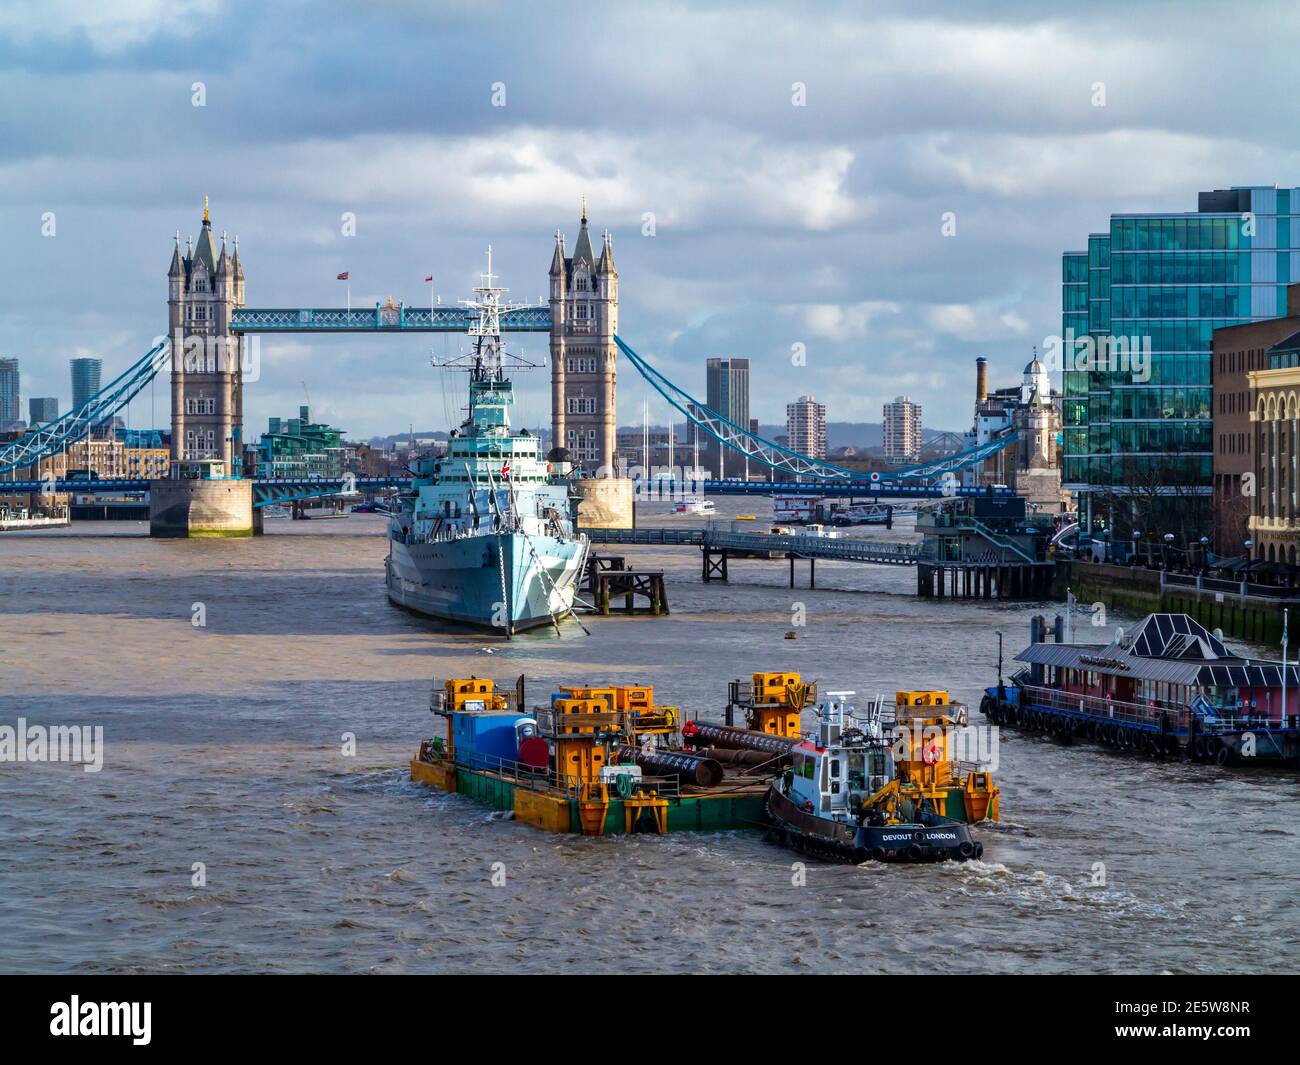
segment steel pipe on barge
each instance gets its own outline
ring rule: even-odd
[[[787,737],[724,725],[705,723],[691,720],[684,723],[681,730],[683,741],[694,747],[711,747],[760,751],[789,760],[791,750],[801,741],[798,737]]]
[[[774,775],[782,765],[789,761],[789,757],[753,749],[709,747],[701,749],[704,756],[716,761],[725,768],[746,769],[760,768],[770,770]]]
[[[632,761],[647,773],[658,776],[675,776],[681,781],[706,788],[718,786],[723,780],[723,767],[715,760],[706,756],[682,751],[648,750],[630,746],[619,746],[616,757],[621,761]]]

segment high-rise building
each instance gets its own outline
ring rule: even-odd
[[[706,407],[744,430],[751,428],[750,407],[750,360],[746,358],[711,358],[706,361]],[[711,438],[705,443],[703,465],[723,478],[745,477],[746,471],[745,456]]]
[[[57,420],[59,416],[58,401],[56,397],[30,397],[29,402],[29,425],[33,427]]]
[[[19,362],[17,358],[0,358],[0,430],[4,430],[20,421],[20,385]]]
[[[1112,215],[1107,231],[1089,235],[1087,250],[1064,253],[1062,274],[1064,486],[1076,494],[1084,527],[1126,539],[1135,526],[1150,535],[1168,531],[1185,538],[1209,531],[1212,456],[1211,343],[1214,330],[1286,314],[1286,285],[1300,276],[1300,188],[1242,187],[1200,193],[1196,212],[1156,212]]]
[[[552,373],[552,428],[554,445],[567,448],[571,460],[593,473],[603,468],[613,474],[617,448],[616,345],[613,340],[618,327],[618,276],[612,253],[612,239],[608,231],[604,233],[602,251],[598,259],[591,245],[584,199],[578,236],[571,256],[566,253],[565,240],[558,232],[549,273],[552,322],[550,341]]]
[[[70,360],[73,410],[78,408],[101,390],[102,360],[98,358],[75,358]]]
[[[922,406],[912,402],[908,396],[900,395],[892,402],[883,405],[883,447],[886,458],[893,463],[914,462],[920,453],[922,424]]]
[[[815,458],[825,458],[827,449],[826,434],[826,408],[824,404],[817,403],[811,395],[805,395],[786,406],[786,446],[797,453]]]

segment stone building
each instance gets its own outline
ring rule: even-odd
[[[1286,316],[1217,329],[1212,337],[1213,427],[1213,551],[1228,558],[1243,553],[1245,541],[1251,538],[1249,527],[1251,516],[1250,482],[1245,478],[1255,470],[1255,434],[1252,428],[1254,405],[1249,374],[1269,368],[1269,350],[1300,330],[1300,284],[1292,284],[1286,289]]]
[[[981,486],[1001,484],[1008,486],[1037,508],[1058,512],[1068,506],[1068,494],[1061,489],[1061,411],[1045,366],[1036,356],[1023,368],[1021,384],[989,392],[987,384],[987,360],[983,357],[976,359],[976,397],[973,425],[966,441],[968,447],[986,444],[1010,432],[1018,434],[1015,443],[991,455],[963,475],[966,484]]]
[[[178,231],[169,271],[169,332],[173,351],[171,383],[172,413],[171,451],[173,463],[205,463],[214,472],[213,462],[222,463],[218,475],[237,476],[242,455],[242,386],[241,370],[243,338],[229,332],[231,311],[244,305],[245,278],[236,237],[230,250],[224,232],[216,246],[206,200],[198,242],[188,241],[183,255]]]
[[[150,535],[174,537],[205,536],[253,536],[257,522],[252,504],[252,484],[243,465],[247,451],[243,440],[242,373],[245,339],[229,332],[233,310],[243,306],[245,282],[237,238],[229,249],[224,233],[216,246],[206,200],[198,242],[188,241],[183,256],[178,231],[168,274],[168,333],[171,343],[171,431],[169,476],[150,482]]]
[[[616,381],[617,349],[613,339],[618,327],[618,276],[614,261],[611,235],[605,230],[600,257],[593,252],[584,200],[578,236],[571,255],[567,254],[564,236],[558,233],[549,274],[551,315],[550,352],[552,371],[552,425],[554,445],[566,448],[572,461],[591,473],[606,471],[613,476],[617,449],[616,428],[617,410]]]
[[[1054,402],[1048,374],[1042,363],[1036,357],[1025,367],[1019,403],[1011,410],[1011,426],[1017,436],[1010,486],[1032,506],[1053,511],[1063,510],[1067,498],[1061,488],[1061,467],[1058,442],[1061,434],[1061,415]]]
[[[1300,327],[1266,350],[1267,368],[1248,371],[1253,486],[1244,494],[1250,502],[1249,536],[1253,558],[1296,565],[1300,534]]]

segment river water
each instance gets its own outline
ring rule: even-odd
[[[106,746],[102,772],[62,764],[0,763],[0,970],[31,972],[1204,972],[1295,971],[1300,953],[1300,780],[1294,772],[1169,765],[1009,732],[999,739],[1003,823],[983,828],[984,861],[923,867],[808,864],[801,884],[795,856],[752,832],[592,838],[549,835],[409,781],[407,762],[434,723],[426,708],[432,680],[475,672],[510,684],[521,671],[539,700],[561,682],[653,682],[659,701],[720,716],[729,679],[785,668],[865,697],[902,688],[946,688],[973,705],[996,674],[997,630],[1005,632],[1008,661],[1027,642],[1028,618],[1053,604],[919,601],[911,570],[820,562],[814,591],[801,564],[793,592],[784,561],[732,561],[730,584],[703,585],[695,549],[621,549],[636,565],[667,570],[672,617],[588,619],[589,637],[571,623],[562,639],[543,631],[510,642],[447,628],[390,607],[383,592],[383,518],[359,515],[332,521],[267,520],[267,535],[251,541],[152,541],[139,523],[80,523],[72,529],[0,536],[0,723],[103,725]],[[784,639],[799,603],[807,615],[796,641]],[[722,504],[729,514],[769,503]],[[699,520],[647,515],[648,524]]]

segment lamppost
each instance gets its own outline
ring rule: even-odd
[[[1133,533],[1132,550],[1135,557],[1139,556],[1138,555],[1139,542],[1141,541],[1142,534],[1141,530],[1134,529]],[[1139,562],[1141,561],[1139,557]]]
[[[1162,538],[1162,567],[1167,570],[1169,569],[1168,552],[1175,536],[1171,533],[1165,533]]]

